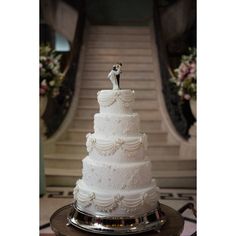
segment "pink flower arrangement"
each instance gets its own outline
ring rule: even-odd
[[[40,77],[40,96],[50,95],[54,97],[58,95],[59,91],[59,88],[61,85],[63,77],[62,75],[63,75],[60,70],[60,63],[61,55],[58,55],[50,46],[46,45],[47,46],[40,46],[40,59],[39,63]]]
[[[174,72],[173,77],[169,80],[172,82],[177,86],[178,90],[178,95],[182,98],[180,99],[185,100],[196,99],[196,49],[194,48],[189,48],[190,54],[188,55],[183,55],[181,59],[181,62],[178,68],[174,70]]]

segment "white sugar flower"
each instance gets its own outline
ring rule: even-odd
[[[47,84],[46,80],[44,79],[41,83],[41,85],[46,86]]]
[[[55,85],[55,81],[53,80],[52,79],[49,83],[50,86],[54,86]]]

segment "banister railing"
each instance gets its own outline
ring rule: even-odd
[[[76,73],[81,68],[78,68],[79,62],[79,57],[80,49],[82,45],[83,41],[83,34],[85,22],[85,0],[81,0],[76,3],[71,5],[74,9],[78,11],[78,15],[76,27],[73,40],[71,44],[71,49],[69,57],[65,67],[63,71],[63,75],[64,79],[61,87],[60,88],[60,92],[57,97],[48,99],[48,104],[45,112],[42,118],[46,126],[46,130],[45,137],[49,138],[56,132],[64,120],[70,107],[73,98],[75,86]],[[71,1],[64,1],[69,4]]]
[[[168,55],[166,47],[167,47],[162,31],[162,27],[159,8],[158,1],[153,0],[153,17],[155,33],[155,37],[158,50],[161,77],[162,89],[163,96],[166,108],[172,123],[179,135],[185,139],[187,139],[190,137],[189,132],[190,127],[193,125],[196,120],[191,111],[190,105],[188,101],[184,102],[181,102],[179,97],[177,93],[177,89],[175,85],[169,81],[172,76],[172,70],[169,63]]]

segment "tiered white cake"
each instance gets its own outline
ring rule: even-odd
[[[78,209],[93,215],[121,216],[138,215],[144,214],[156,208],[159,197],[159,190],[151,174],[151,164],[147,156],[147,136],[140,133],[140,124],[139,115],[132,110],[134,104],[135,96],[134,91],[128,90],[103,90],[98,93],[98,102],[100,106],[100,113],[95,114],[94,119],[94,133],[87,134],[87,140],[86,144],[89,155],[83,159],[83,165],[82,178],[77,181],[74,191],[74,197],[76,201],[76,205]]]

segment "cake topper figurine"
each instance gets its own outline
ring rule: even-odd
[[[118,64],[114,64],[112,69],[108,75],[108,79],[110,79],[113,86],[113,90],[119,90],[120,88],[120,75],[122,71],[121,70],[122,63],[116,63]]]

